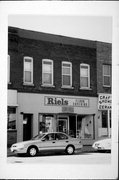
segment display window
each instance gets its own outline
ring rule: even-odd
[[[82,139],[93,139],[94,137],[94,128],[93,115],[86,115],[88,116],[80,115],[62,115],[44,114],[39,114],[39,133],[41,134],[47,132],[55,132],[55,131],[59,132],[63,132],[75,138],[76,137],[80,137]]]
[[[41,134],[42,133],[49,132],[53,132],[55,128],[54,127],[54,115],[48,114],[39,114],[39,133]]]
[[[12,129],[10,130],[15,129],[16,129],[16,107],[12,107],[8,106],[7,111],[7,117],[8,115],[7,120],[8,118],[7,125],[7,129]]]
[[[77,137],[80,137],[82,139],[93,139],[94,135],[94,130],[93,132],[94,127],[92,126],[94,126],[93,121],[93,115],[86,116],[80,115],[78,116],[77,117]]]

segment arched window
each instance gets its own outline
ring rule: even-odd
[[[72,87],[72,63],[70,62],[63,61],[62,64],[62,87]]]
[[[90,65],[86,64],[80,64],[80,88],[84,89],[82,88],[86,89],[85,88],[87,89],[90,88]]]
[[[10,83],[10,55],[8,55],[7,60],[8,60],[7,63],[7,82]]]
[[[53,60],[47,59],[43,59],[42,62],[42,85],[47,86],[53,86]]]
[[[33,84],[33,58],[31,57],[24,57],[24,83],[27,84]]]

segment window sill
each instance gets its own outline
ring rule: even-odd
[[[34,86],[34,84],[27,83],[23,83],[23,86]]]
[[[90,88],[80,88],[80,90],[93,90]]]
[[[63,86],[60,88],[65,89],[74,89],[74,87],[70,86]]]
[[[50,88],[55,88],[55,86],[53,85],[46,85],[42,84],[41,86],[43,87]]]
[[[111,88],[111,86],[105,85],[102,86],[105,88]]]

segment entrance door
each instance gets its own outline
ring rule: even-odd
[[[32,119],[33,115],[31,114],[24,114],[23,117],[23,141],[30,140],[32,137]]]
[[[69,135],[73,137],[76,137],[76,116],[71,115],[70,117],[69,115]]]
[[[58,127],[57,125],[58,132],[61,132],[68,133],[68,117],[65,117],[61,116],[63,117],[58,117]]]

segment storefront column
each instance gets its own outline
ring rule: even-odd
[[[109,139],[111,137],[110,126],[110,110],[108,110],[108,114],[107,112],[108,116],[107,115],[108,120],[108,130],[107,128],[108,134]]]
[[[77,137],[77,114],[76,116],[76,139]]]
[[[23,141],[23,113],[18,110],[18,114],[17,127],[17,142]]]
[[[95,139],[95,114],[93,114],[93,139]]]
[[[33,115],[32,126],[32,135],[33,137],[39,134],[39,124],[38,113],[36,111]]]

